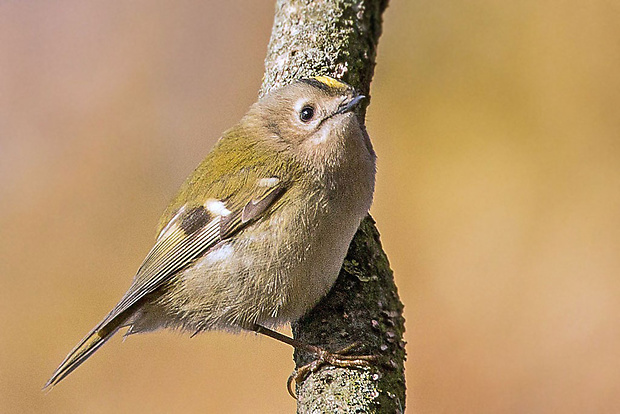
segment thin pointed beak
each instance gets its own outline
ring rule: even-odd
[[[366,98],[364,95],[358,95],[354,97],[354,98],[347,102],[344,102],[339,108],[336,113],[336,114],[340,114],[351,111],[359,102]]]

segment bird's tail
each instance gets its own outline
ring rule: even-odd
[[[43,389],[51,388],[57,384],[74,370],[93,354],[97,350],[121,328],[132,314],[128,312],[123,312],[109,320],[105,319],[90,332],[67,356],[44,386]]]

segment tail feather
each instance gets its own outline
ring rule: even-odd
[[[44,386],[43,389],[51,388],[57,384],[86,360],[120,329],[127,320],[130,315],[127,315],[127,312],[124,312],[108,321],[105,320],[94,328],[67,356],[53,374]]]

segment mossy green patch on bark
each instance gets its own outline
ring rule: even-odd
[[[401,412],[405,404],[405,387],[404,376],[405,344],[402,339],[404,330],[403,306],[399,299],[387,258],[382,250],[378,232],[371,217],[367,217],[362,223],[349,248],[348,253],[335,286],[315,308],[293,326],[295,336],[305,342],[319,345],[331,351],[337,351],[355,343],[360,345],[354,354],[378,356],[378,361],[368,369],[358,369],[324,368],[304,382],[298,388],[299,400],[303,409],[297,412],[318,412],[309,409],[321,403],[316,398],[326,404],[325,410],[345,398],[358,407],[359,401],[364,401],[364,410],[342,412],[377,413],[390,413]],[[330,378],[340,375],[349,382],[346,389],[329,387],[324,384],[326,372],[331,372]],[[302,352],[295,352],[296,366],[305,365],[313,360],[315,356]]]

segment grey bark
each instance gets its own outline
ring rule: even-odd
[[[366,217],[352,242],[335,287],[309,314],[293,325],[293,335],[302,341],[335,351],[354,343],[361,344],[358,354],[371,354],[380,356],[382,360],[370,369],[350,369],[326,367],[311,375],[297,387],[299,413],[404,413],[405,399],[405,379],[404,374],[405,344],[402,338],[404,330],[403,306],[399,299],[387,258],[380,244],[379,235],[372,218]],[[382,14],[387,6],[387,0],[277,0],[275,18],[266,59],[264,80],[260,92],[261,96],[296,79],[319,75],[327,75],[341,79],[368,96],[375,64],[376,50],[382,27]],[[295,366],[299,367],[313,360],[312,355],[295,351]]]

